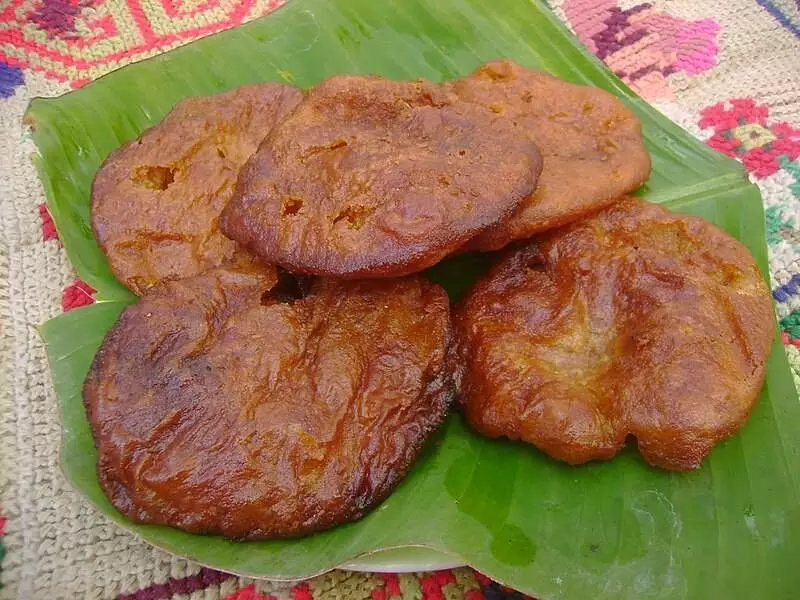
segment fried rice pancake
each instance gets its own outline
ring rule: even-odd
[[[456,330],[466,369],[462,396],[469,422],[480,432],[491,437],[504,436],[529,442],[555,458],[573,464],[613,457],[624,447],[627,436],[635,436],[640,452],[650,464],[675,471],[698,467],[716,443],[734,433],[748,418],[761,387],[774,330],[770,293],[751,255],[741,243],[700,218],[675,214],[655,205],[628,198],[584,221],[557,231],[507,255],[477,284],[456,312]]]
[[[396,276],[416,272],[434,264],[491,225],[510,216],[519,203],[533,191],[542,163],[536,146],[524,134],[474,104],[463,103],[426,81],[392,81],[370,76],[341,75],[326,80],[308,92],[306,99],[272,131],[242,171],[233,197],[222,215],[222,230],[269,263],[278,264],[291,271],[351,278]]]
[[[101,486],[116,508],[136,522],[171,525],[191,532],[220,534],[240,538],[267,538],[304,535],[359,518],[385,497],[410,468],[423,444],[443,419],[454,394],[451,372],[451,331],[448,298],[442,288],[419,277],[361,282],[314,281],[275,285],[274,271],[212,269],[191,278],[164,282],[148,291],[137,305],[126,308],[98,351],[84,386],[84,400],[99,456],[98,473]]]
[[[218,223],[220,212],[230,198],[239,170],[274,124],[296,105],[302,97],[300,90],[284,85],[268,83],[241,87],[218,95],[183,100],[158,124],[111,154],[98,171],[92,190],[92,225],[98,242],[108,258],[112,273],[138,296],[161,280],[190,276],[216,266],[250,262],[251,255],[220,232]]]
[[[528,238],[535,234],[570,222],[610,204],[624,194],[634,190],[648,179],[651,168],[650,157],[644,146],[640,123],[633,113],[616,97],[601,89],[571,84],[540,71],[527,69],[507,60],[487,62],[469,76],[446,83],[446,87],[462,100],[477,103],[493,114],[500,115],[527,133],[539,147],[543,158],[543,167],[536,190],[520,207],[513,217],[490,228],[468,244],[469,249],[496,250],[515,240]]]

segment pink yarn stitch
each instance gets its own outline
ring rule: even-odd
[[[689,21],[658,11],[652,3],[642,3],[624,10],[618,6],[618,0],[568,0],[564,7],[564,12],[581,40],[619,76],[638,93],[648,99],[673,95],[665,78],[678,71],[693,76],[708,70],[716,64],[719,49],[715,39],[721,27],[714,19]]]

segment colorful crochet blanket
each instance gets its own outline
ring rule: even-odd
[[[7,0],[0,2],[0,440],[0,597],[24,600],[52,598],[132,599],[321,600],[327,598],[370,599],[479,600],[522,596],[466,568],[408,575],[360,574],[338,571],[295,585],[244,579],[205,568],[153,549],[100,516],[71,490],[59,470],[60,422],[37,325],[58,313],[93,302],[93,289],[75,278],[45,207],[43,193],[29,158],[35,149],[20,121],[30,97],[60,95],[113,69],[268,13],[280,0]],[[800,377],[800,1],[796,0],[554,0],[549,3],[587,47],[642,96],[710,146],[741,161],[761,190],[765,201],[774,299],[796,383]]]

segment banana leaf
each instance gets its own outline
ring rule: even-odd
[[[482,61],[506,56],[528,66],[543,68],[567,80],[599,86],[622,97],[641,118],[655,170],[641,194],[674,210],[700,215],[721,226],[748,246],[766,275],[764,217],[759,194],[738,164],[708,149],[640,100],[566,31],[541,0],[392,0],[294,0],[270,16],[119,70],[58,99],[34,99],[27,114],[38,150],[35,160],[57,229],[74,268],[97,291],[98,304],[59,316],[41,327],[63,416],[63,468],[71,483],[108,517],[159,547],[220,569],[255,576],[286,579],[312,576],[358,558],[359,568],[380,565],[368,556],[386,548],[420,565],[464,562],[504,583],[545,600],[797,598],[800,591],[800,434],[800,406],[782,348],[777,341],[768,363],[766,384],[754,414],[740,432],[717,447],[700,470],[675,474],[648,467],[633,449],[610,462],[571,467],[554,462],[530,446],[475,436],[455,412],[392,496],[362,520],[301,540],[240,542],[127,522],[103,496],[95,474],[95,453],[81,399],[81,385],[96,349],[122,309],[136,299],[115,280],[93,237],[89,221],[89,191],[95,171],[109,152],[159,120],[177,101],[187,96],[217,92],[245,83],[272,80],[307,86],[338,72],[378,73],[391,78],[425,77],[436,81],[466,74]],[[485,258],[466,255],[441,264],[430,272],[456,298],[485,267]]]

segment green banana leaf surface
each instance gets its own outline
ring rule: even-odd
[[[61,315],[41,326],[63,415],[63,468],[73,485],[107,516],[161,548],[217,568],[255,576],[286,579],[312,576],[377,550],[408,547],[435,549],[515,588],[543,599],[786,599],[800,597],[800,407],[783,351],[778,341],[768,362],[766,383],[754,414],[738,434],[717,446],[700,471],[673,473],[650,468],[632,448],[610,462],[571,467],[552,461],[531,446],[475,436],[457,413],[452,414],[412,471],[385,502],[359,522],[298,540],[244,542],[188,534],[168,527],[133,525],[117,513],[102,493],[95,474],[96,455],[80,396],[83,380],[103,336],[133,297],[113,276],[91,233],[88,196],[94,174],[109,152],[155,123],[180,99],[268,79],[306,86],[339,72],[378,73],[391,78],[428,78],[436,81],[466,74],[484,60],[505,56],[527,66],[543,68],[567,80],[599,86],[622,97],[640,116],[655,169],[641,194],[674,210],[700,215],[719,225],[746,244],[767,274],[763,211],[759,193],[735,162],[711,151],[635,96],[565,30],[543,2],[526,0],[293,0],[272,15],[120,70],[60,98],[33,100],[27,115],[39,151],[35,159],[58,232],[77,274],[97,290],[97,304]],[[487,257],[466,255],[438,265],[429,273],[457,298],[486,266]]]

